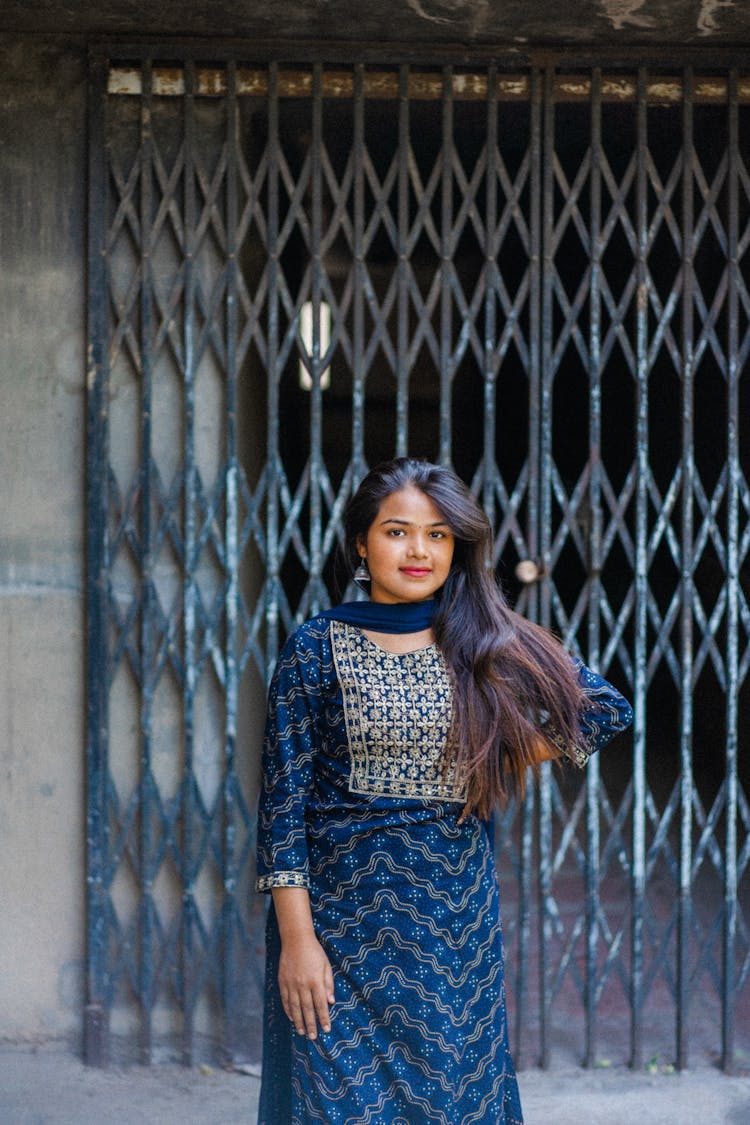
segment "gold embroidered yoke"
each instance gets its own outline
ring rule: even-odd
[[[447,750],[452,718],[452,687],[442,655],[435,644],[407,653],[391,653],[371,641],[356,626],[332,620],[330,636],[335,666],[342,693],[346,728],[351,757],[349,787],[354,793],[374,796],[464,802],[466,790],[458,782],[454,760]]]

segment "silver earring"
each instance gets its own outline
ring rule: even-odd
[[[369,571],[366,558],[362,557],[359,564],[354,573],[353,577],[354,581],[359,583],[372,581]]]

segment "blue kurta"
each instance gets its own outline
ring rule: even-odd
[[[282,650],[270,690],[258,835],[258,890],[297,885],[309,889],[316,933],[332,965],[335,991],[331,1031],[312,1041],[296,1035],[282,1008],[277,983],[279,940],[273,909],[269,910],[263,1075],[258,1125],[362,1125],[368,1121],[382,1125],[496,1125],[522,1122],[516,1078],[508,1046],[498,888],[491,844],[483,824],[472,814],[460,822],[464,796],[444,752],[451,718],[451,686],[442,656],[434,644],[405,655],[386,652],[352,625],[315,617],[297,630]],[[610,685],[582,666],[580,676],[595,705],[586,713],[584,746],[569,752],[580,763],[628,721],[628,705]]]

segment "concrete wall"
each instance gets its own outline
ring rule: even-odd
[[[77,49],[0,38],[0,482],[0,987],[0,1037],[35,1039],[72,1033],[80,1027],[84,937],[84,610],[83,587],[84,505],[84,377],[85,57]]]

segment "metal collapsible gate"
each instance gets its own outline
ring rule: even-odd
[[[110,1030],[150,1059],[165,1046],[189,1061],[217,1038],[228,1058],[256,1057],[262,986],[262,902],[251,894],[254,808],[265,685],[280,643],[295,623],[330,601],[341,508],[369,463],[405,451],[453,464],[480,496],[495,524],[498,572],[519,609],[551,627],[635,701],[636,727],[575,777],[546,766],[538,789],[496,818],[514,1047],[523,1063],[562,1057],[682,1065],[747,1050],[750,1003],[749,603],[750,253],[750,81],[733,71],[673,72],[435,67],[284,65],[93,55],[91,60],[90,341],[88,464],[88,1060],[104,1062]]]

